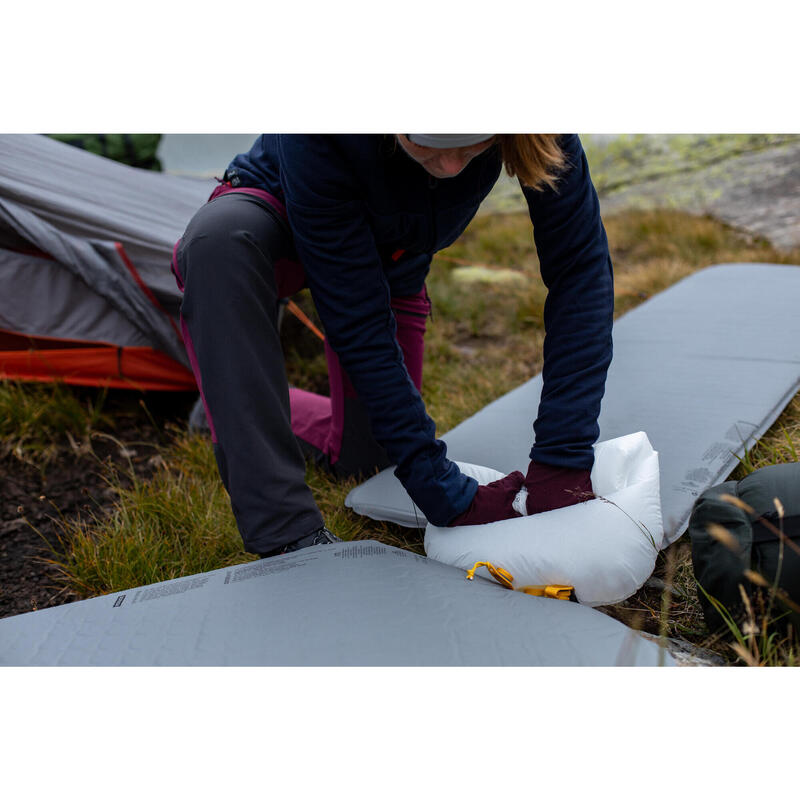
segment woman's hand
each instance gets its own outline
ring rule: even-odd
[[[573,505],[594,498],[589,470],[583,470],[552,466],[531,461],[526,476],[517,470],[503,478],[488,484],[479,486],[473,501],[467,510],[449,523],[448,527],[483,524],[539,513]],[[520,512],[524,507],[525,515]],[[522,489],[524,493],[518,498]]]
[[[528,515],[544,512],[581,503],[594,497],[589,470],[574,469],[543,464],[531,460],[523,485],[527,493],[525,500],[525,507]],[[520,508],[519,500],[516,507]]]
[[[466,511],[448,523],[448,527],[483,524],[521,516],[518,512],[513,509],[512,504],[523,484],[525,477],[520,471],[514,471],[505,477],[485,485],[480,485],[471,504]]]

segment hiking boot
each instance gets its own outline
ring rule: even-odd
[[[263,554],[259,554],[261,558],[266,558],[296,551],[318,545],[322,545],[342,541],[342,539],[334,534],[324,526],[316,531],[279,549]]]
[[[341,538],[334,534],[325,527],[323,527],[313,533],[284,547],[281,552],[285,553],[292,552],[313,546],[327,544],[342,541]]]

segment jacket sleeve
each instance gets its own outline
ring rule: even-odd
[[[427,414],[421,396],[408,375],[396,337],[396,326],[390,303],[390,290],[382,269],[380,257],[356,186],[357,177],[338,147],[335,135],[287,135],[279,137],[278,150],[286,209],[294,235],[295,245],[328,339],[367,410],[375,438],[385,448],[391,461],[397,465],[396,474],[429,521],[442,526],[469,507],[478,485],[475,480],[461,474],[457,466],[446,458],[446,445],[435,437],[435,424]]]
[[[542,278],[548,290],[544,311],[545,335],[544,350],[543,387],[537,417],[534,423],[535,441],[529,456],[536,461],[557,466],[591,469],[593,462],[593,446],[599,435],[598,419],[608,369],[612,356],[612,330],[614,301],[612,268],[606,235],[601,219],[598,198],[590,177],[587,161],[578,135],[568,135],[559,141],[568,163],[554,190],[537,191],[523,187],[533,225]]]

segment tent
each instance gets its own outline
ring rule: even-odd
[[[0,340],[0,378],[39,381],[62,380],[69,384],[157,390],[192,390],[196,389],[177,323],[181,296],[169,269],[171,250],[194,212],[204,203],[215,183],[129,167],[40,135],[1,135],[0,140]]]

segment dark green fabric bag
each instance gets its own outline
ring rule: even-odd
[[[769,605],[770,588],[759,587],[744,575],[745,569],[757,572],[771,585],[776,584],[794,603],[800,605],[800,555],[786,542],[781,546],[781,539],[769,526],[777,527],[796,547],[800,547],[800,462],[765,467],[755,471],[740,481],[730,481],[711,488],[702,494],[695,503],[689,523],[693,566],[698,588],[698,596],[710,631],[729,630],[724,620],[705,593],[718,601],[740,626],[745,618],[745,609],[739,586],[743,586],[749,597],[757,618]],[[769,619],[775,620],[775,629],[785,631],[788,623],[800,635],[800,615],[780,600],[779,592],[773,603]],[[712,522],[724,527],[732,536],[738,549],[734,552],[712,536],[707,529]],[[737,497],[753,509],[751,514],[720,497],[725,494]],[[783,505],[784,517],[781,521],[773,499],[778,498]]]
[[[161,164],[156,155],[161,138],[161,134],[49,134],[50,137],[95,154],[139,168],[161,171]]]

